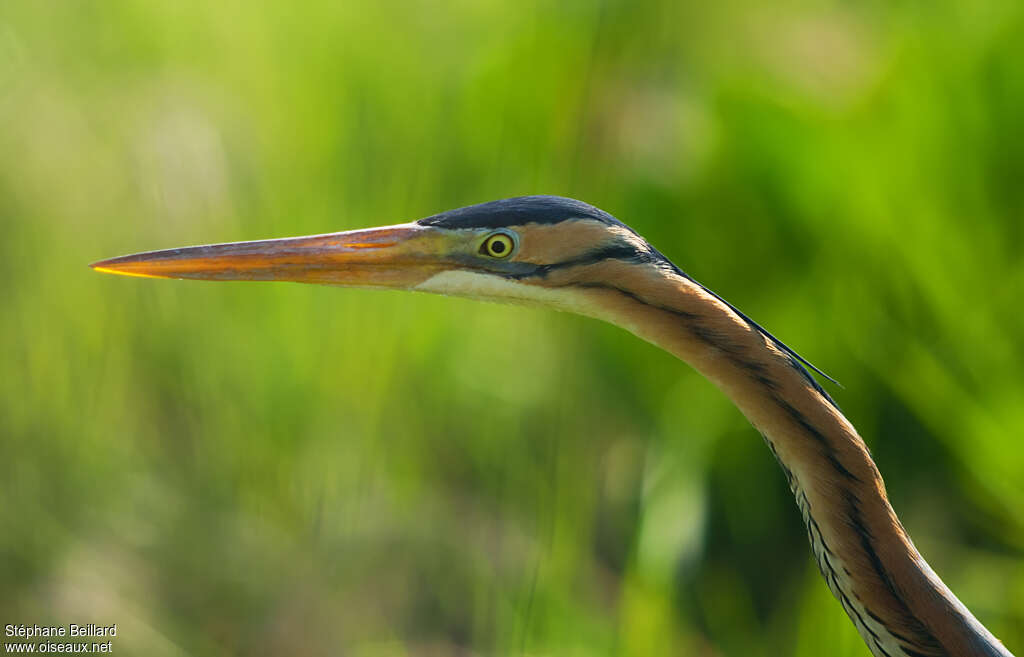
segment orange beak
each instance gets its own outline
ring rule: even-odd
[[[409,223],[385,227],[301,237],[197,246],[141,253],[100,261],[90,265],[95,271],[138,277],[216,280],[292,281],[358,287],[410,288],[438,273],[451,268],[444,257],[445,236],[436,228]]]

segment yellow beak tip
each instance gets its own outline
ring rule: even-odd
[[[95,271],[102,273],[133,277],[148,278],[168,278],[165,276],[158,275],[121,269],[105,264],[105,261],[89,264],[89,267]]]

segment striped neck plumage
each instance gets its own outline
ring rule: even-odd
[[[607,262],[600,283],[582,283],[590,292],[593,304],[587,313],[618,324],[686,361],[721,388],[760,432],[783,469],[804,519],[811,545],[822,576],[876,657],[961,655],[965,656],[1010,657],[1010,653],[962,604],[920,556],[889,504],[882,478],[862,438],[809,373],[798,356],[741,313],[674,267],[661,266],[653,276],[650,268]],[[591,270],[586,277],[592,282],[598,272]]]

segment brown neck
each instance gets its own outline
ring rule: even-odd
[[[785,473],[805,521],[816,562],[829,586],[876,657],[904,655],[976,655],[1008,657],[1010,653],[974,618],[922,559],[890,506],[881,477],[862,438],[790,354],[700,285],[674,272],[659,270],[656,274],[620,263],[601,263],[603,284],[565,282],[569,285],[588,288],[597,311],[591,314],[619,325],[679,357],[717,384],[762,434]]]

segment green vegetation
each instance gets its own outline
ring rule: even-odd
[[[625,220],[675,261],[844,384],[829,389],[872,446],[897,510],[930,564],[1009,648],[1024,651],[1024,10],[1016,0],[923,3],[727,2],[320,2],[257,4],[170,0],[83,2],[4,1],[0,8],[0,338],[5,346],[0,386],[0,623],[119,623],[114,653],[142,655],[321,654],[382,655],[868,655],[852,626],[819,579],[784,479],[758,435],[713,387],[675,359],[613,327],[557,313],[425,296],[280,284],[220,284],[116,278],[92,273],[86,263],[123,253],[197,243],[307,234],[406,221],[470,203],[532,192],[583,198]]]

